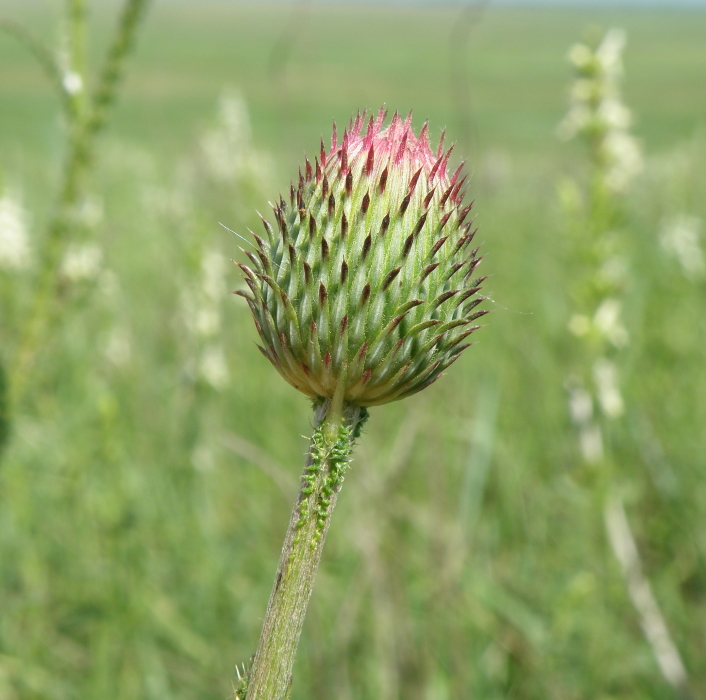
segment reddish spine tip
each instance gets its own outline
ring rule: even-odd
[[[361,210],[362,214],[366,214],[368,210],[370,202],[370,197],[368,192],[367,191],[363,198],[361,205]]]
[[[269,239],[273,236],[273,231],[271,226],[269,222],[260,215],[259,215],[266,232],[266,233]]]
[[[310,239],[313,239],[314,236],[316,231],[316,221],[313,216],[313,215],[310,214],[309,219],[309,231]]]
[[[433,305],[434,308],[439,306],[450,298],[458,294],[460,290],[449,290],[438,296]]]
[[[371,144],[376,131],[373,116],[371,115],[369,119],[366,131],[365,138],[365,146]]]
[[[333,192],[331,192],[328,199],[328,211],[329,217],[332,217],[334,213],[335,209],[335,198]]]
[[[458,225],[460,226],[473,207],[472,203],[468,205],[459,213]]]
[[[264,253],[264,252],[260,250],[255,250],[262,264],[262,269],[264,270],[268,269],[269,265],[269,261],[268,257]],[[257,261],[254,256],[250,251],[245,251],[246,254],[251,261],[257,266]]]
[[[392,320],[389,324],[387,333],[390,334],[397,328],[403,319],[405,315],[399,315]],[[399,347],[401,344],[395,348],[395,352]],[[405,339],[399,339],[403,341]]]
[[[348,317],[349,316],[345,315],[344,316],[341,320],[340,327],[340,333],[342,336],[345,332],[347,328],[348,322]]]
[[[401,266],[392,270],[386,277],[381,288],[382,291],[385,291],[399,274],[402,268]]]
[[[408,192],[410,196],[413,194],[420,176],[422,172],[423,168],[421,166],[417,171],[412,177],[409,184],[408,188]]]
[[[419,219],[412,235],[416,237],[421,231],[426,221],[427,217],[427,213],[425,212]]]
[[[440,263],[433,263],[428,265],[423,269],[422,274],[420,280],[420,284],[424,281],[429,274],[438,267]]]
[[[442,158],[441,157],[437,157],[435,164],[433,166],[428,178],[429,182],[432,182],[437,173],[442,162]]]
[[[469,321],[473,321],[491,312],[490,310],[481,310],[479,311],[474,313],[467,317]]]
[[[406,195],[402,201],[400,209],[400,215],[404,215],[409,205],[410,201],[410,194]]]
[[[390,221],[390,213],[386,214],[381,223],[381,224],[380,234],[383,238],[389,227]]]
[[[306,182],[310,182],[312,180],[313,174],[312,167],[310,162],[307,157],[305,161]]]
[[[405,130],[402,135],[401,141],[394,160],[395,164],[399,163],[404,155],[405,150],[407,145],[408,130]]]
[[[322,197],[324,198],[328,195],[329,189],[329,185],[327,176],[324,173],[322,184]]]
[[[388,177],[388,167],[386,167],[381,174],[378,187],[380,194],[384,194]]]
[[[460,197],[460,192],[461,188],[467,177],[468,176],[464,176],[460,181],[455,184],[452,191],[451,196],[452,201],[456,203],[460,203],[462,197]]]
[[[439,143],[437,151],[437,158],[441,158],[443,152],[443,148],[445,139],[446,132],[444,128],[441,134]]]
[[[426,152],[429,148],[429,140],[428,131],[429,129],[428,120],[426,120],[423,125],[418,138],[418,147]]]
[[[369,253],[372,243],[372,239],[371,234],[369,234],[364,241],[362,251],[362,260],[364,261]]]
[[[324,305],[327,299],[327,291],[325,286],[321,281],[319,289],[319,301],[321,306],[325,306]]]
[[[341,240],[344,241],[348,231],[348,222],[346,217],[345,212],[342,214],[341,225]]]
[[[344,258],[341,265],[340,278],[341,284],[345,284],[348,274],[348,267],[347,263]]]
[[[402,258],[406,258],[410,251],[412,245],[414,241],[414,232],[408,236],[406,240],[402,252]]]
[[[368,151],[365,168],[365,172],[366,176],[370,176],[372,174],[374,166],[374,148],[372,143]]]
[[[311,268],[309,264],[305,261],[303,261],[303,265],[305,280],[306,284],[309,284],[311,276]]]
[[[351,195],[353,184],[353,179],[352,172],[349,170],[346,176],[345,185],[345,192],[347,196]]]
[[[437,241],[431,249],[429,257],[432,258],[435,256],[438,251],[446,241],[448,238],[448,236],[445,236]]]
[[[453,190],[453,186],[450,186],[444,193],[441,198],[440,202],[440,206],[442,206],[443,207],[451,194],[452,190]]]
[[[360,306],[361,308],[365,305],[369,298],[371,293],[371,287],[369,283],[366,283],[365,287],[364,287],[361,295],[361,299]]]
[[[329,254],[329,247],[328,243],[325,238],[325,237],[322,236],[321,243],[321,253],[323,261],[327,261]]]

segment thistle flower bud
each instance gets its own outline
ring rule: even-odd
[[[477,277],[478,249],[472,244],[476,229],[468,218],[473,204],[463,205],[465,177],[461,176],[462,167],[451,173],[448,166],[451,149],[443,150],[443,136],[436,152],[431,151],[426,123],[417,138],[411,127],[411,113],[403,123],[396,112],[386,129],[384,109],[375,117],[358,114],[338,141],[335,124],[330,150],[323,146],[312,164],[308,159],[296,185],[291,185],[289,205],[282,198],[273,207],[276,227],[263,219],[266,239],[254,234],[257,252],[244,251],[251,263],[239,265],[249,290],[237,292],[248,300],[262,344],[261,351],[289,383],[310,397],[333,397],[337,392],[344,401],[361,406],[379,405],[414,394],[433,383],[470,343],[463,342],[479,327],[473,323],[487,311],[474,311],[484,297],[478,295],[484,277]]]

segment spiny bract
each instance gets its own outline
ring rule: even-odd
[[[338,385],[344,401],[363,406],[373,406],[400,399],[422,390],[436,380],[469,344],[463,342],[478,326],[472,323],[487,311],[472,311],[485,297],[477,295],[484,277],[474,278],[478,248],[470,249],[475,232],[471,221],[464,223],[473,204],[463,206],[461,166],[452,175],[448,171],[449,150],[443,151],[443,135],[436,154],[430,148],[426,122],[417,138],[411,127],[411,113],[403,123],[396,112],[388,126],[383,129],[384,109],[365,126],[366,113],[357,115],[338,143],[335,124],[330,151],[323,145],[313,165],[307,160],[296,187],[291,186],[289,207],[282,198],[273,208],[278,231],[263,218],[267,241],[254,234],[257,252],[244,251],[253,265],[239,264],[250,291],[239,292],[249,303],[263,346],[261,351],[291,385],[311,397],[332,397]]]

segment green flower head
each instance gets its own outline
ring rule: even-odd
[[[273,208],[276,228],[263,219],[267,239],[255,235],[256,252],[244,251],[252,265],[240,264],[249,291],[237,292],[248,300],[262,344],[260,350],[290,384],[310,397],[330,398],[337,392],[346,402],[363,406],[379,405],[414,394],[433,383],[470,343],[463,342],[479,327],[473,323],[487,311],[473,311],[486,297],[477,295],[485,278],[475,276],[480,259],[471,244],[476,230],[467,219],[473,204],[464,205],[462,166],[450,174],[448,164],[451,149],[443,150],[443,136],[436,152],[431,151],[426,122],[417,138],[411,127],[411,114],[403,122],[396,113],[384,129],[385,110],[375,117],[358,114],[338,142],[335,124],[330,150],[322,148],[313,165],[307,160],[296,185],[291,185],[289,206],[282,198]]]

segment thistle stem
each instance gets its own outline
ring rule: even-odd
[[[331,517],[349,460],[353,445],[368,415],[366,409],[349,404],[337,408],[328,400],[315,407],[314,427],[299,494],[293,508],[265,618],[259,643],[247,681],[247,691],[243,688],[238,696],[253,700],[285,700],[289,697],[295,654]]]

